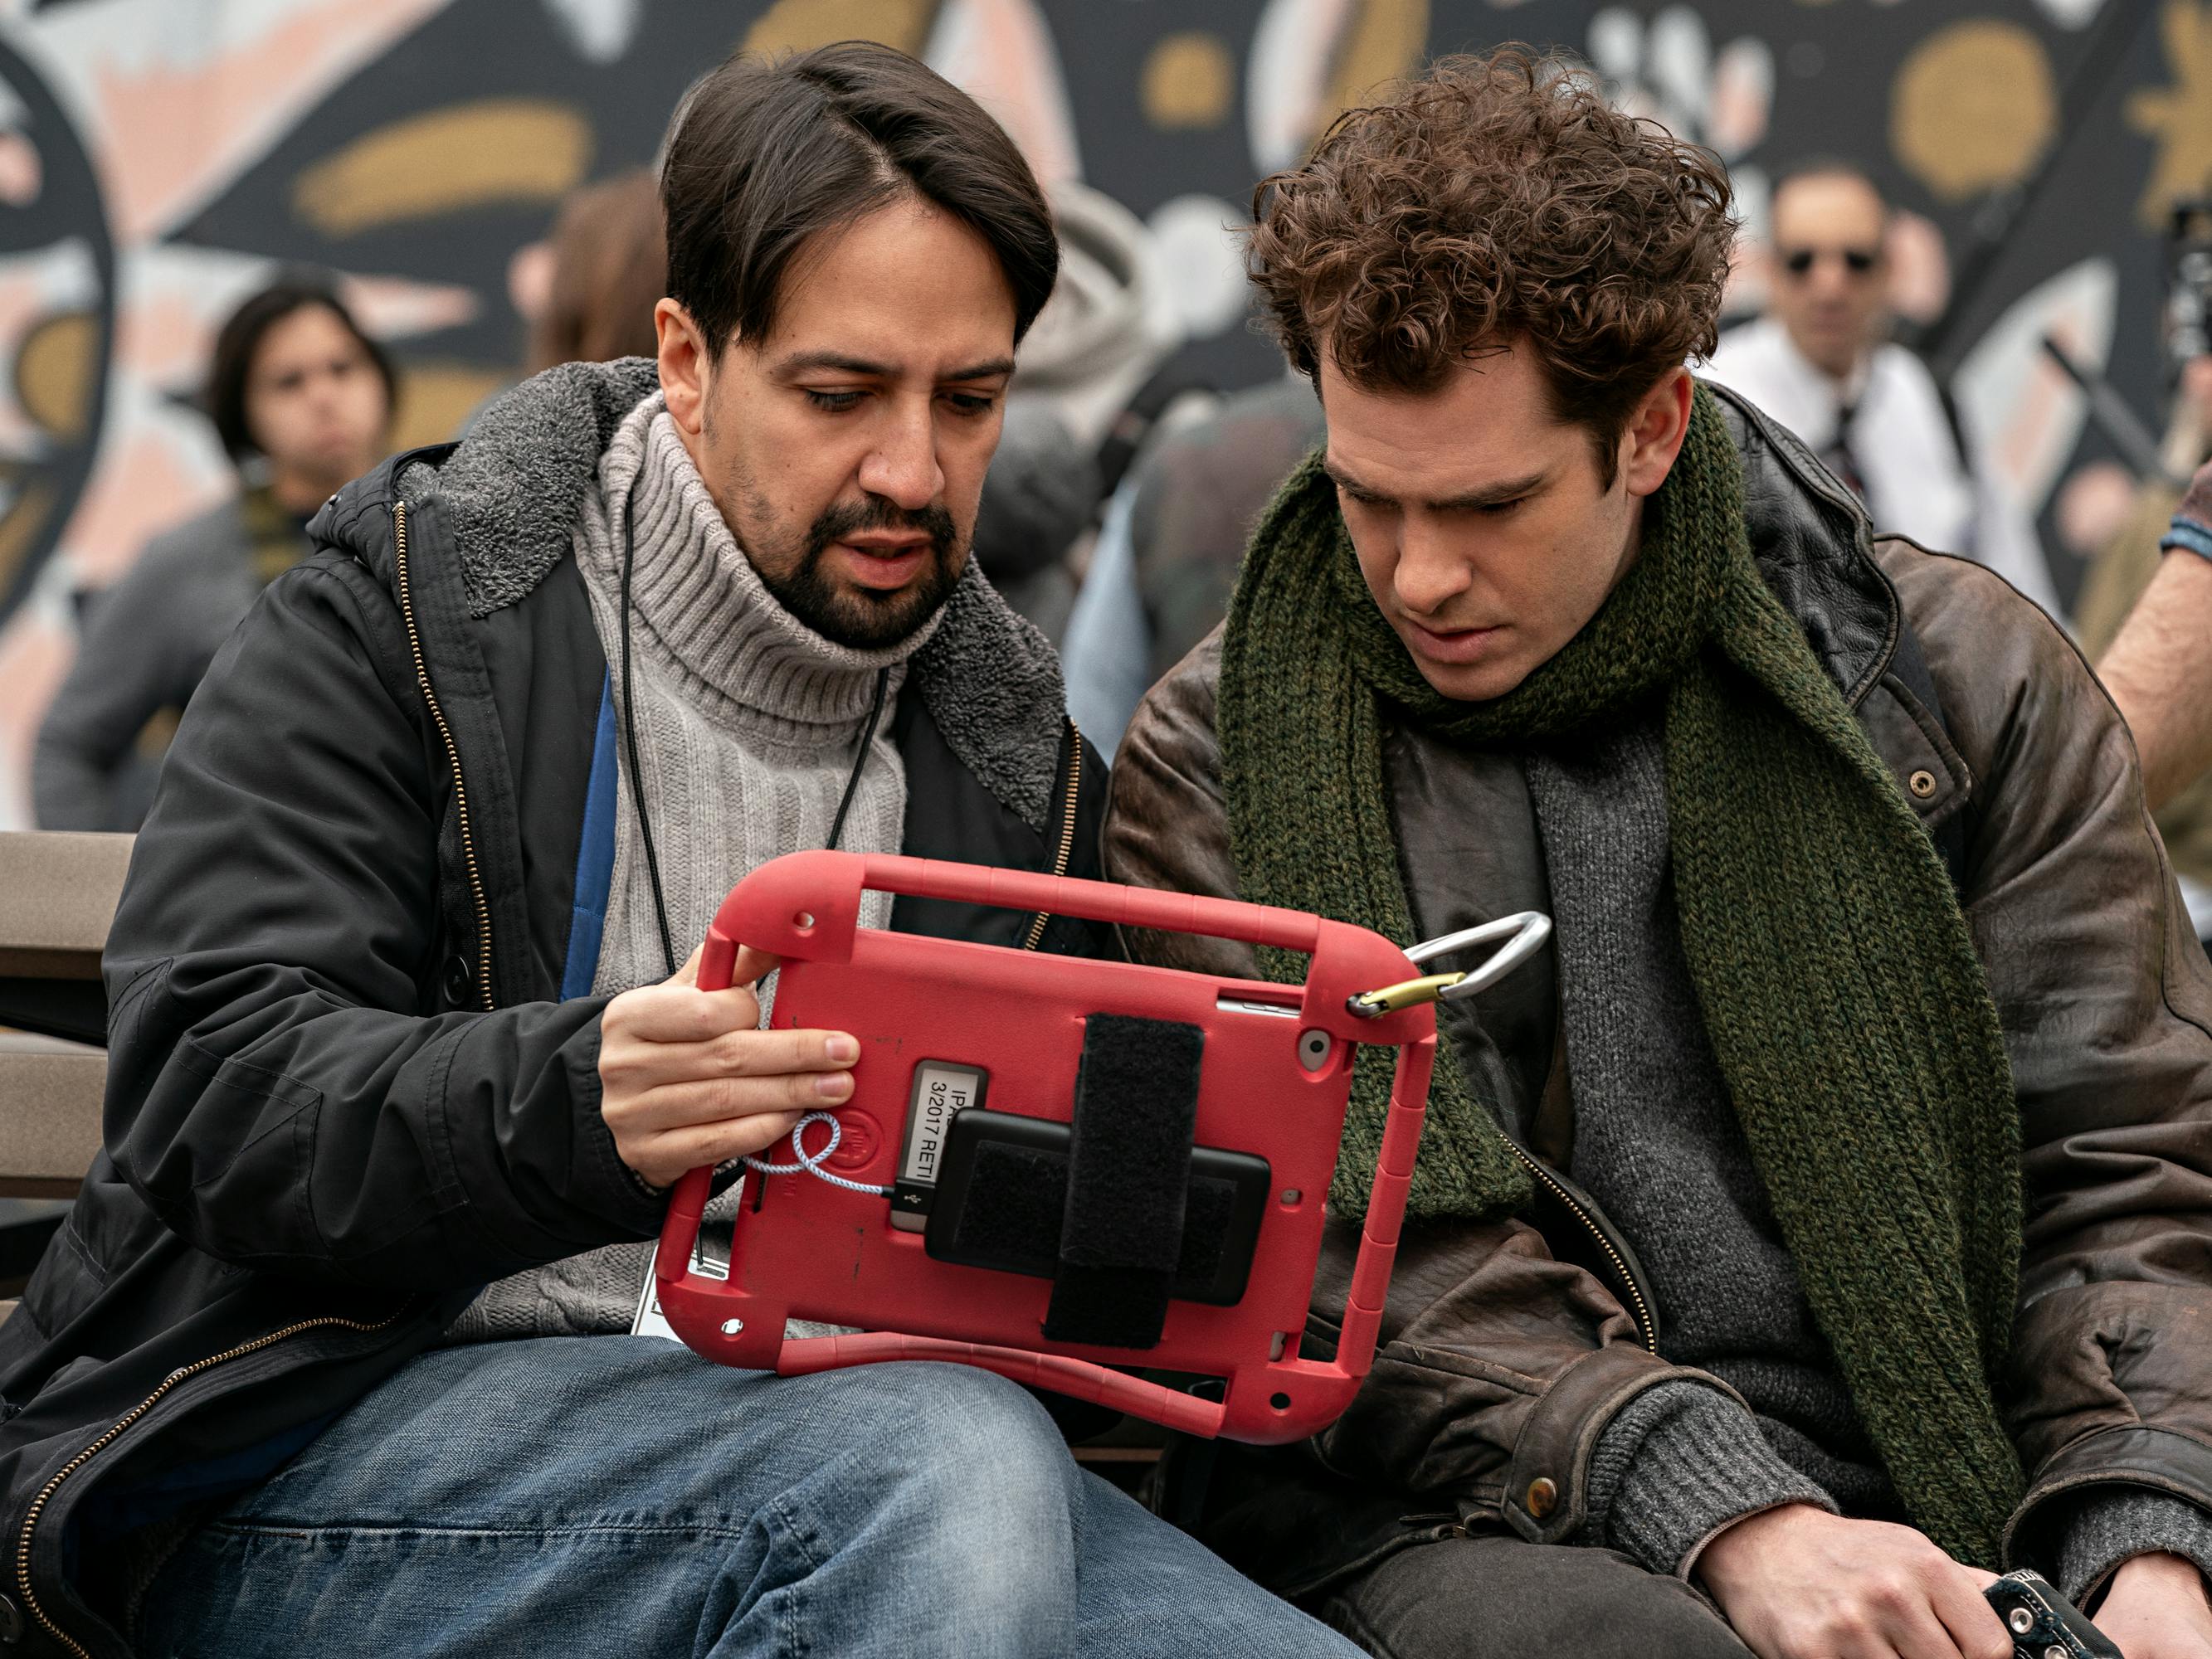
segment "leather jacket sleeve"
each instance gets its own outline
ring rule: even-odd
[[[2115,708],[2073,646],[2048,620],[1980,568],[1892,543],[1879,551],[1925,651],[1949,735],[1972,775],[1965,910],[2004,1025],[2021,1113],[2026,1210],[2021,1298],[2002,1400],[2031,1486],[2008,1537],[2008,1554],[2048,1561],[2072,1491],[2112,1481],[2155,1488],[2212,1508],[2212,968],[2195,936],[2148,813],[2134,745]]]
[[[440,793],[428,771],[421,697],[396,675],[409,659],[391,599],[349,561],[327,555],[282,576],[221,653],[189,707],[134,858],[104,963],[112,1016],[105,1142],[114,1164],[166,1225],[216,1258],[270,1271],[416,1290],[460,1288],[656,1228],[661,1207],[619,1161],[599,1114],[599,999],[442,1012],[438,988]]]
[[[1537,1228],[1517,1218],[1491,1224],[1408,1227],[1396,1261],[1372,1372],[1349,1411],[1308,1449],[1337,1475],[1454,1511],[1462,1518],[1502,1516],[1528,1537],[1550,1542],[1570,1537],[1584,1522],[1589,1457],[1613,1414],[1647,1387],[1689,1376],[1725,1389],[1716,1379],[1666,1364],[1647,1348],[1612,1289],[1589,1271],[1555,1258]],[[1112,880],[1213,896],[1236,896],[1212,721],[1218,633],[1200,645],[1146,696],[1116,754],[1105,835],[1106,873]],[[1255,972],[1245,947],[1190,936],[1132,933],[1127,941],[1134,960],[1245,977]],[[1324,1243],[1308,1340],[1334,1340],[1358,1242],[1354,1228],[1334,1223]]]

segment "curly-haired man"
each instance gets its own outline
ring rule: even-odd
[[[1151,692],[1116,761],[1106,856],[1118,878],[1326,911],[1412,941],[1532,908],[1557,920],[1549,963],[1444,1011],[1437,1079],[1376,1370],[1347,1416],[1291,1453],[1224,1450],[1182,1505],[1217,1547],[1382,1654],[2004,1656],[2009,1635],[1977,1592],[2000,1565],[2030,1562],[2088,1599],[2132,1657],[2212,1655],[2212,976],[2176,899],[2124,726],[2062,633],[1986,569],[1884,538],[1796,439],[1682,368],[1711,348],[1732,240],[1728,182],[1712,157],[1610,109],[1574,74],[1510,51],[1439,65],[1390,105],[1355,112],[1255,199],[1254,276],[1285,351],[1319,391],[1328,435],[1257,528],[1225,625]],[[1388,1079],[1358,1077],[1316,1307],[1340,1305]],[[1138,940],[1155,957],[1234,975],[1298,971],[1194,941]]]

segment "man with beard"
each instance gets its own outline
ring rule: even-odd
[[[320,550],[276,584],[216,663],[173,752],[109,941],[112,1060],[106,1151],[0,1340],[12,1577],[0,1638],[44,1653],[289,1653],[1325,1654],[1346,1646],[1074,1465],[1042,1406],[1009,1382],[957,1365],[885,1365],[789,1380],[724,1370],[632,1326],[671,1182],[772,1146],[805,1111],[846,1100],[859,1044],[845,1031],[763,1030],[764,960],[742,960],[734,989],[701,992],[687,956],[733,882],[776,854],[826,845],[1091,875],[1103,771],[1066,718],[1055,660],[970,566],[968,544],[1017,343],[1052,288],[1058,254],[1047,208],[1018,151],[971,100],[897,53],[848,44],[771,65],[739,58],[708,76],[680,112],[662,174],[671,294],[657,308],[659,359],[552,369],[484,411],[463,444],[398,457],[334,496],[312,526]],[[1087,924],[872,895],[865,924],[1054,951],[1103,948]]]
[[[1225,623],[1149,694],[1118,752],[1105,858],[1119,879],[1318,910],[1412,943],[1533,908],[1556,922],[1548,957],[1442,1012],[1435,1079],[1373,1369],[1348,1413],[1305,1448],[1223,1450],[1199,1513],[1202,1535],[1382,1655],[1719,1659],[2005,1659],[2012,1637],[1980,1594],[1998,1566],[2033,1564],[2096,1611],[2129,1659],[2212,1658],[2212,985],[2147,816],[2136,759],[2115,711],[2062,632],[1988,570],[1883,537],[1798,440],[1681,367],[1711,349],[1735,228],[1717,159],[1617,111],[1565,67],[1510,52],[1441,64],[1388,105],[1353,112],[1255,203],[1254,278],[1287,356],[1316,382],[1328,432],[1254,532]],[[1340,1305],[1388,1087],[1356,1073],[1315,1306]],[[1296,975],[1295,963],[1170,935],[1139,952],[1220,975]]]

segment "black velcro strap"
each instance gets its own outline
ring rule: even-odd
[[[1088,1018],[1073,1108],[1072,1153],[1054,1288],[1042,1333],[1048,1340],[1129,1348],[1149,1348],[1159,1340],[1182,1250],[1204,1034],[1196,1024],[1096,1013]]]
[[[1065,1152],[1031,1149],[1002,1142],[986,1142],[975,1150],[972,1171],[947,1242],[946,1259],[1051,1276],[1056,1270],[1059,1240],[1066,1209],[1067,1161]]]
[[[940,1260],[1048,1278],[1058,1275],[1060,1240],[1066,1212],[1070,1131],[1066,1124],[976,1111],[960,1114],[947,1144],[945,1190],[933,1213],[927,1243],[930,1254]],[[1233,1305],[1244,1293],[1257,1227],[1256,1210],[1265,1206],[1268,1166],[1257,1158],[1200,1147],[1194,1150],[1179,1259],[1170,1296],[1218,1305]],[[1021,1133],[1020,1141],[993,1138],[993,1132]]]

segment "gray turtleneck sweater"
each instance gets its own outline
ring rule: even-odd
[[[678,961],[698,943],[729,889],[751,870],[781,854],[825,845],[881,675],[888,712],[911,657],[935,631],[936,615],[893,647],[860,651],[828,641],[791,614],[769,593],[720,514],[657,392],[626,417],[603,458],[572,544],[615,682],[617,718],[635,714],[641,781]],[[486,1288],[447,1332],[448,1341],[629,1331],[651,1247],[611,1246],[519,1274]],[[620,750],[615,858],[594,993],[616,993],[668,977],[624,745]],[[906,779],[884,718],[861,770],[840,844],[847,851],[896,854],[902,843]],[[622,705],[620,570],[626,547],[633,552],[630,615],[633,710]],[[872,892],[863,900],[862,925],[884,927],[891,900]],[[772,1000],[772,983],[762,988],[763,1023]]]

